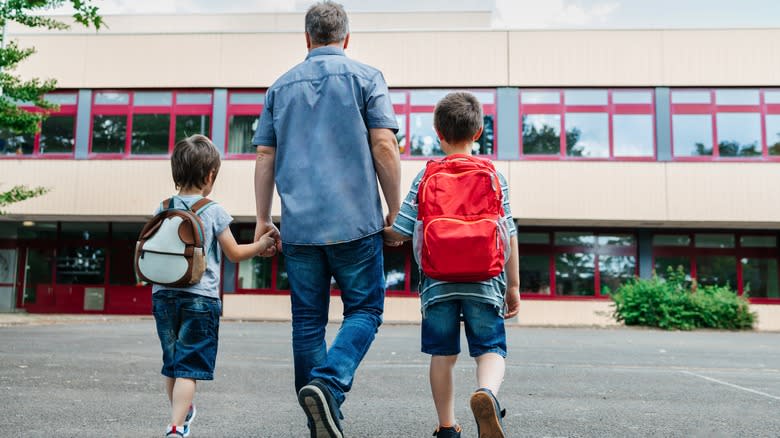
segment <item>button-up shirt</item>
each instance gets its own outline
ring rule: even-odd
[[[384,223],[377,179],[370,147],[369,128],[388,128],[397,132],[398,128],[387,86],[380,70],[347,58],[341,48],[321,47],[311,50],[305,60],[280,77],[267,91],[265,103],[252,144],[275,147],[275,181],[282,204],[281,233],[283,244],[324,245],[355,240],[381,231]]]

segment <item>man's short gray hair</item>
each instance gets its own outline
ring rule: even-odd
[[[312,44],[317,45],[325,45],[337,42],[343,41],[346,37],[349,31],[348,17],[342,5],[331,1],[324,1],[315,4],[308,9],[305,18],[305,30],[309,34]]]

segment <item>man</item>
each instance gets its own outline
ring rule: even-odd
[[[307,12],[305,22],[308,57],[281,77],[267,90],[265,106],[253,142],[257,149],[255,181],[257,212],[256,238],[274,227],[269,213],[275,183],[282,202],[282,241],[291,292],[295,384],[299,402],[308,417],[312,437],[342,437],[340,407],[352,385],[354,373],[368,350],[382,321],[385,288],[381,233],[384,226],[392,224],[400,208],[400,159],[395,133],[398,129],[386,83],[379,70],[346,58],[344,52],[349,42],[348,19],[342,5],[326,1],[314,5]],[[328,350],[324,338],[328,315],[331,276],[338,283],[344,308],[343,324]],[[390,212],[383,219],[377,179]],[[282,246],[262,254],[269,257]]]

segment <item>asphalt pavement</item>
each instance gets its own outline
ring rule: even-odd
[[[507,411],[505,423],[509,437],[780,437],[780,333],[728,332],[675,332],[622,328],[603,329],[510,327],[508,331],[509,356],[506,379],[499,397]],[[96,318],[49,321],[0,327],[0,437],[161,437],[169,418],[168,404],[162,390],[160,349],[152,320],[139,318]],[[197,401],[199,411],[191,437],[308,437],[305,418],[294,397],[289,323],[270,323],[222,321],[215,381],[199,383]],[[437,423],[427,380],[428,357],[419,352],[419,327],[415,325],[384,325],[357,375],[354,386],[343,407],[345,437],[430,437]],[[476,437],[476,428],[468,407],[468,397],[475,385],[474,362],[463,352],[456,369],[456,411],[466,437]],[[339,326],[329,326],[330,337]]]

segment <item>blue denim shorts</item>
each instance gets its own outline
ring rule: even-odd
[[[494,305],[472,300],[447,300],[430,305],[426,308],[421,325],[421,349],[423,353],[440,356],[456,355],[460,353],[460,331],[461,321],[464,322],[465,330],[469,351],[471,357],[478,357],[487,353],[496,353],[506,358],[506,338],[504,320]]]
[[[163,366],[161,372],[164,376],[174,378],[189,378],[199,380],[212,380],[216,360],[221,302],[217,299],[180,291],[162,290],[152,294],[153,312],[163,353]]]

